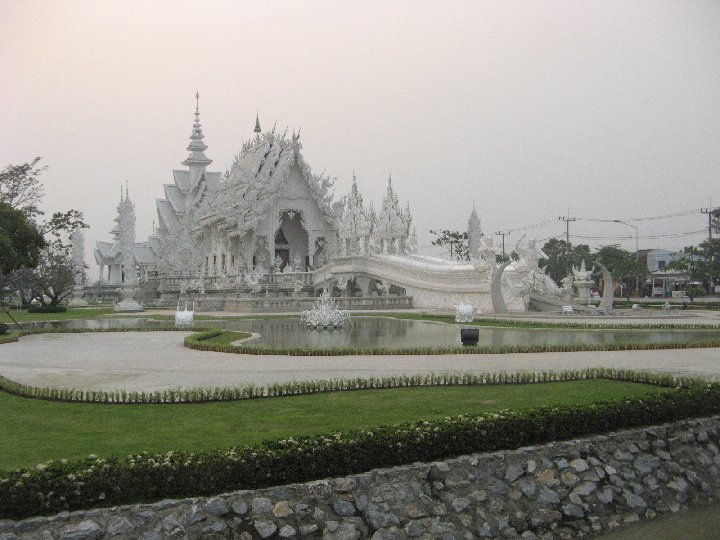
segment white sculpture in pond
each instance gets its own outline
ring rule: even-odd
[[[321,295],[316,301],[312,309],[303,312],[300,318],[303,323],[309,327],[318,329],[323,328],[338,328],[343,326],[350,318],[350,312],[345,310],[338,309],[336,303],[328,289],[324,289]]]
[[[472,305],[466,302],[462,302],[455,305],[456,313],[455,321],[459,323],[468,323],[473,322],[474,318],[474,314]]]

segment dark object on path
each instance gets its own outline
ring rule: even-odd
[[[468,346],[477,345],[479,338],[479,329],[475,328],[462,328],[460,331],[460,335],[461,341],[464,346]]]

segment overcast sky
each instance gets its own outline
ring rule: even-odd
[[[47,210],[82,209],[91,227],[86,248],[89,260],[95,239],[108,239],[121,186],[128,182],[138,219],[137,238],[142,241],[151,231],[156,199],[186,156],[197,89],[211,170],[224,171],[253,129],[257,109],[263,128],[302,129],[303,154],[315,171],[337,176],[336,197],[349,192],[353,169],[366,199],[380,205],[390,172],[402,203],[409,202],[421,245],[429,245],[431,228],[464,229],[474,201],[486,233],[549,222],[526,232],[540,241],[566,232],[561,214],[579,219],[570,225],[573,243],[616,244],[635,250],[634,228],[610,221],[681,214],[673,218],[630,221],[639,230],[639,248],[677,248],[702,241],[708,220],[698,209],[720,203],[720,1],[680,1],[400,2],[342,1],[240,2],[0,0],[0,166],[25,162],[39,155],[50,169],[44,174]]]

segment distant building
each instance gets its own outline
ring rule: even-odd
[[[685,273],[677,271],[669,270],[666,268],[672,261],[677,260],[682,256],[682,252],[671,251],[659,249],[647,249],[638,251],[638,259],[645,263],[650,273],[649,277],[645,282],[651,296],[654,297],[667,297],[671,295],[673,290],[677,290],[688,282],[689,276]]]

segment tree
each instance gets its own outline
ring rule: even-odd
[[[0,272],[3,276],[3,289],[19,293],[24,303],[35,299],[44,304],[55,305],[70,293],[74,284],[73,266],[70,257],[70,235],[76,228],[87,228],[81,212],[74,210],[54,212],[48,220],[38,223],[38,218],[43,215],[39,208],[44,192],[39,176],[47,168],[38,166],[40,158],[36,158],[31,162],[19,165],[9,165],[0,172]]]
[[[606,266],[615,280],[620,280],[630,291],[630,282],[637,282],[642,279],[647,275],[648,271],[646,264],[638,260],[633,253],[627,251],[617,245],[609,245],[600,247],[593,256],[593,259],[601,263]]]
[[[715,238],[711,240],[706,240],[698,246],[689,246],[684,248],[681,256],[677,259],[670,262],[665,269],[681,272],[687,274],[691,281],[701,282],[711,294],[714,283],[714,279],[720,275],[720,239]]]
[[[41,251],[46,244],[41,234],[26,215],[4,203],[0,203],[0,307],[19,328],[18,324],[12,316],[6,303],[1,301],[3,295],[13,291],[12,284],[12,276],[22,268],[34,266],[39,262]]]
[[[542,250],[547,256],[547,258],[541,258],[538,262],[539,267],[545,269],[545,273],[551,277],[559,287],[562,285],[562,280],[570,274],[571,276],[573,267],[579,267],[584,260],[587,267],[591,265],[590,247],[584,243],[574,247],[573,245],[564,240],[552,238],[543,246]]]
[[[431,245],[448,246],[450,258],[459,261],[469,261],[469,254],[468,233],[464,232],[445,230],[430,230],[430,233],[436,236],[436,239],[431,241]]]
[[[37,300],[44,306],[55,306],[71,293],[75,284],[74,268],[70,255],[63,249],[59,249],[51,246],[42,251],[39,263],[36,268],[32,269],[29,278],[33,296]]]
[[[45,247],[46,243],[42,235],[23,213],[11,207],[7,204],[0,202],[0,275],[8,275],[21,267],[33,267],[38,264],[41,250]]]
[[[44,195],[44,189],[39,179],[40,174],[48,168],[44,166],[39,166],[40,157],[36,157],[33,161],[19,165],[9,165],[0,172],[0,202],[4,203],[26,215],[29,219],[34,220],[37,216],[42,214],[38,207]]]

